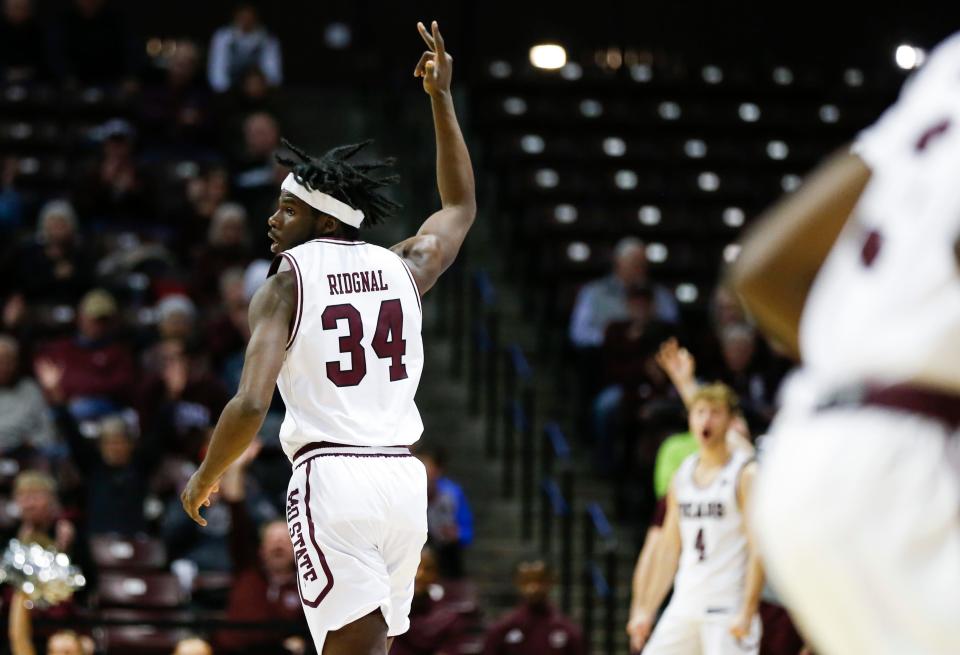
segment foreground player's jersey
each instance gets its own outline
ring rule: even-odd
[[[863,383],[916,382],[960,392],[960,215],[960,36],[954,36],[936,49],[927,63],[904,87],[898,100],[873,126],[863,132],[854,147],[873,173],[854,213],[820,271],[806,304],[799,329],[805,372],[817,379],[819,387]]]
[[[284,252],[275,260],[272,270],[291,270],[296,277],[298,299],[285,359],[277,384],[287,408],[279,436],[284,450],[290,459],[302,445],[322,441],[355,446],[388,446],[413,444],[424,430],[414,399],[423,367],[422,320],[419,293],[408,267],[397,255],[384,248],[362,242],[318,238]]]
[[[708,486],[701,487],[694,481],[694,471],[699,461],[699,454],[695,453],[684,460],[674,477],[673,490],[678,507],[681,539],[681,552],[674,588],[673,601],[691,609],[700,609],[707,612],[730,613],[738,611],[743,601],[748,555],[746,530],[737,497],[739,476],[745,464],[751,460],[752,455],[742,450],[734,450],[727,463]]]

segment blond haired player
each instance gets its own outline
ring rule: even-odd
[[[717,655],[758,653],[760,637],[760,624],[757,612],[764,576],[758,557],[748,539],[745,509],[749,504],[756,467],[749,452],[729,447],[726,435],[736,411],[737,399],[733,391],[720,383],[699,388],[690,398],[689,423],[701,450],[687,458],[674,476],[667,500],[667,511],[660,542],[655,550],[651,579],[633,609],[632,646],[643,647],[657,612],[672,584],[675,591],[643,651],[649,655]]]
[[[953,36],[935,50],[923,68],[906,83],[896,104],[860,136],[851,153],[840,154],[813,175],[801,189],[774,208],[746,242],[732,277],[745,301],[767,332],[798,354],[803,364],[787,385],[758,484],[756,519],[759,540],[773,583],[817,649],[826,654],[915,655],[960,653],[960,408],[960,98],[960,36]]]

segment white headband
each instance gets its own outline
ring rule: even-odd
[[[319,191],[311,190],[297,181],[293,173],[289,173],[281,185],[281,189],[292,194],[315,209],[330,215],[355,228],[359,228],[364,219],[364,215],[362,211],[353,208],[328,194]]]

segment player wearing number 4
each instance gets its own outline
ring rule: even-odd
[[[652,577],[644,592],[634,619],[638,624],[638,641],[643,642],[653,625],[656,612],[673,583],[673,595],[643,651],[647,655],[744,655],[759,653],[760,623],[757,611],[763,584],[763,574],[759,559],[748,538],[745,508],[749,503],[756,466],[749,451],[729,448],[726,434],[737,409],[737,400],[732,390],[720,383],[699,388],[689,402],[689,425],[701,449],[686,459],[675,474],[667,499],[667,511]]]
[[[474,174],[450,96],[452,61],[435,21],[430,32],[418,23],[419,34],[428,45],[414,71],[431,100],[437,144],[437,181],[443,207],[424,222],[417,234],[388,250],[358,240],[358,228],[386,217],[398,208],[381,191],[397,179],[375,175],[393,162],[352,163],[348,160],[366,144],[338,147],[316,159],[287,144],[298,160],[279,159],[293,170],[282,184],[277,211],[267,222],[275,258],[270,277],[253,298],[250,309],[251,333],[239,389],[218,420],[205,460],[182,494],[183,509],[202,526],[207,522],[199,515],[229,464],[242,454],[258,431],[277,384],[288,409],[279,438],[294,467],[287,498],[287,519],[297,564],[300,595],[318,654],[384,655],[390,638],[406,631],[420,553],[427,536],[427,485],[424,467],[407,448],[419,439],[423,427],[414,400],[423,365],[420,298],[453,262],[475,217]]]

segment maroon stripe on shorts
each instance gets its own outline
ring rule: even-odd
[[[325,557],[323,552],[317,543],[315,535],[315,530],[310,507],[310,465],[308,462],[306,476],[305,496],[304,500],[309,534],[311,542],[319,558],[320,564],[327,579],[327,583],[316,599],[311,601],[301,594],[302,602],[309,607],[314,608],[318,607],[334,586],[334,578]]]
[[[841,394],[820,406],[821,410],[847,406],[864,406],[890,409],[921,416],[943,424],[951,430],[960,429],[960,395],[944,391],[907,384],[898,384],[887,386],[867,386],[849,397]]]

